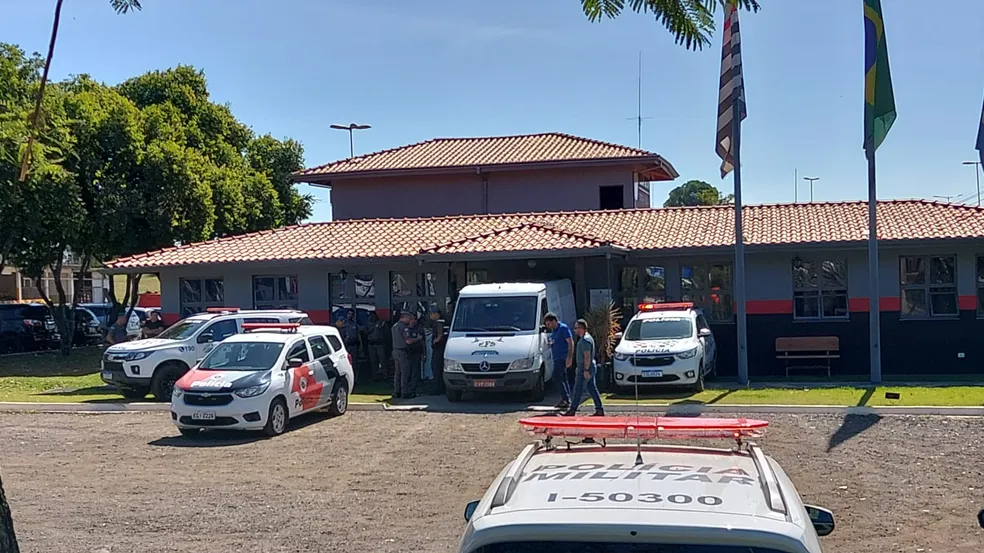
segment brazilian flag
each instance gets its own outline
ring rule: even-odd
[[[865,104],[864,127],[864,149],[872,154],[881,144],[896,119],[896,110],[889,66],[889,61],[880,0],[864,0],[865,42]]]

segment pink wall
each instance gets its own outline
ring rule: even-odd
[[[478,214],[484,212],[482,175],[473,173],[468,174],[358,179],[332,182],[331,200],[334,219],[390,218],[397,217],[424,217],[444,215]],[[488,179],[488,213],[502,213],[546,211],[599,210],[599,186],[624,185],[624,207],[633,207],[633,174],[631,168],[622,166],[556,170],[520,171],[507,171],[483,173]]]

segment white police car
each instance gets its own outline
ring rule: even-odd
[[[285,431],[290,418],[324,408],[334,415],[345,414],[348,404],[348,395],[355,383],[351,355],[344,349],[338,329],[330,326],[301,326],[297,324],[266,324],[244,324],[244,333],[233,336],[219,344],[196,366],[179,379],[172,390],[171,418],[183,435],[194,435],[203,429],[228,429],[263,430],[269,435],[279,435]]]
[[[613,354],[614,381],[617,387],[626,388],[665,385],[689,385],[696,391],[703,391],[706,376],[716,374],[717,352],[714,337],[702,312],[691,303],[647,303],[639,305],[639,311],[629,322],[621,336]]]
[[[782,468],[753,444],[744,445],[740,439],[761,434],[767,422],[738,419],[716,419],[652,417],[533,417],[519,422],[544,439],[528,447],[500,473],[482,499],[468,504],[464,512],[468,523],[457,551],[466,553],[821,553],[820,537],[834,531],[833,513],[824,509],[805,505]],[[715,449],[690,446],[605,444],[604,440],[617,438],[653,438],[740,437],[735,449]],[[592,436],[600,443],[553,446],[552,437]]]
[[[240,333],[243,324],[264,323],[312,323],[305,312],[289,310],[258,310],[242,311],[235,307],[208,308],[206,313],[195,314],[174,324],[156,337],[122,343],[111,346],[105,351],[102,362],[101,379],[108,384],[115,386],[125,398],[141,399],[151,392],[158,401],[170,401],[173,384],[200,359],[210,352],[215,345],[230,336]]]

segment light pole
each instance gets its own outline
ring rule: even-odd
[[[814,180],[815,181],[820,179],[817,177],[804,177],[804,180],[809,181],[810,185],[810,200],[811,204],[814,200],[813,187]]]
[[[331,123],[330,128],[338,130],[343,130],[348,131],[350,138],[350,158],[354,157],[354,147],[353,130],[363,130],[370,129],[371,125],[364,125],[352,123],[348,125],[332,124]]]
[[[977,189],[977,204],[979,208],[981,206],[981,202],[980,175],[980,171],[984,169],[981,168],[981,161],[965,161],[962,165],[967,165],[974,166],[975,172],[976,181]]]

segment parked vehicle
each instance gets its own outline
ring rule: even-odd
[[[8,304],[0,304],[0,352],[6,353],[13,352],[33,351],[58,346],[60,336],[50,311],[46,305],[33,303],[27,304],[12,303]]]
[[[219,343],[230,336],[242,332],[242,323],[290,323],[311,324],[306,313],[290,310],[261,310],[241,311],[236,308],[210,308],[208,312],[194,315],[178,322],[156,337],[113,345],[108,348],[103,356],[101,377],[104,382],[115,386],[127,398],[144,398],[150,391],[158,401],[170,401],[174,383]]]
[[[461,290],[456,304],[445,351],[444,378],[447,398],[451,401],[460,401],[464,392],[525,392],[533,402],[543,400],[545,383],[551,378],[552,355],[548,342],[549,331],[541,325],[543,318],[549,311],[573,328],[576,316],[572,286],[569,279],[536,283],[504,283],[469,285]]]
[[[112,305],[108,303],[86,303],[78,306],[87,309],[93,313],[99,321],[103,333],[116,322],[108,320],[108,318],[112,309]],[[127,329],[127,337],[131,340],[140,338],[140,328],[141,320],[135,309],[128,320]]]
[[[244,333],[232,336],[218,345],[195,367],[178,380],[173,390],[171,407],[172,419],[183,435],[195,435],[201,430],[210,428],[260,430],[272,436],[284,433],[291,418],[325,408],[334,416],[347,412],[348,396],[355,383],[351,354],[344,349],[339,331],[335,327],[245,323]]]
[[[74,343],[75,346],[87,346],[100,344],[103,340],[103,333],[98,318],[90,310],[83,307],[76,307],[76,313]]]

